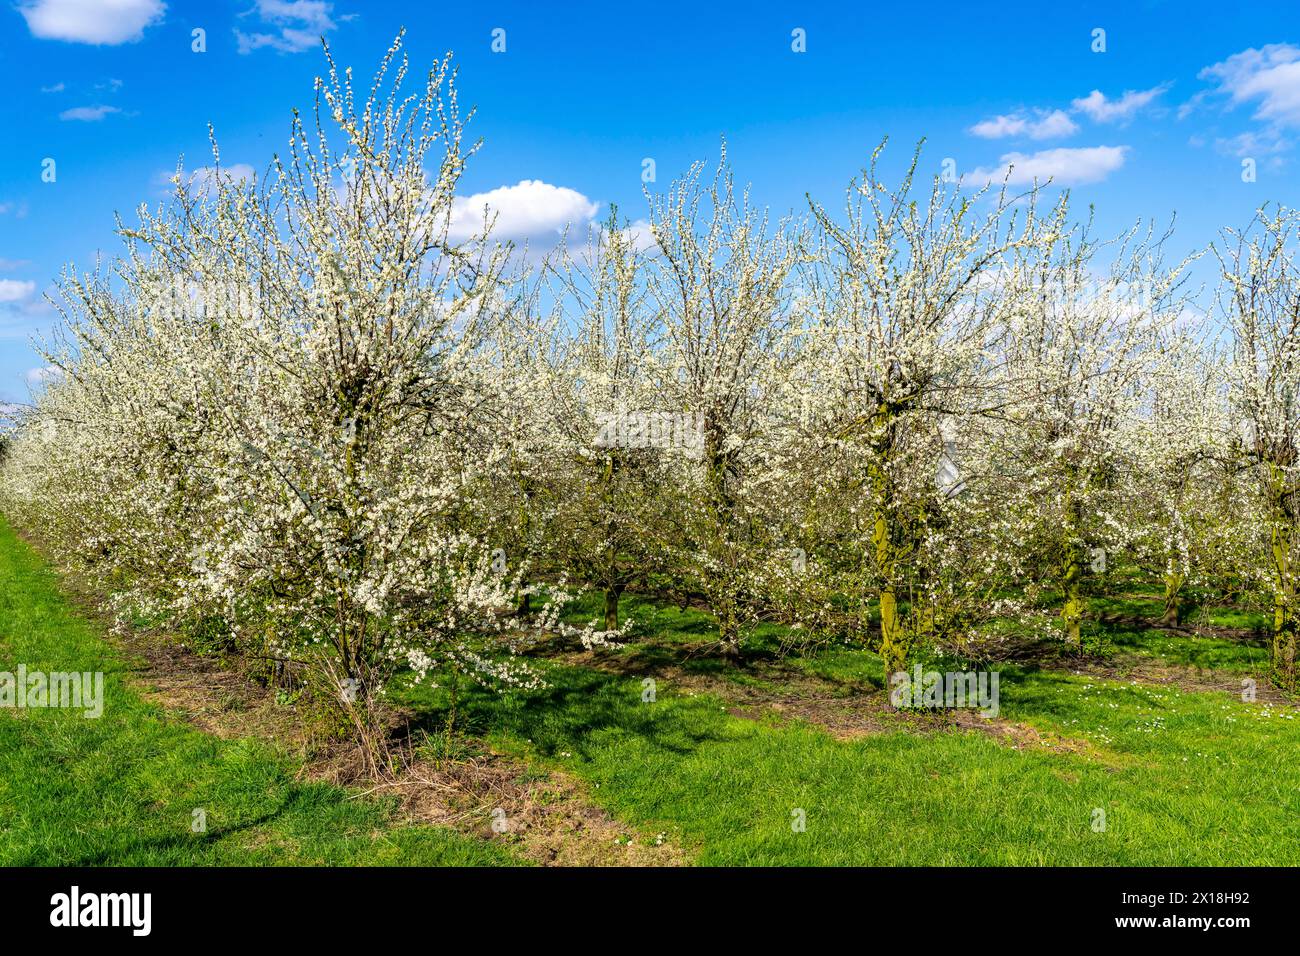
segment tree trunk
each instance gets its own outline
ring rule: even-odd
[[[898,615],[896,598],[892,587],[885,587],[881,592],[879,597],[881,620],[881,642],[879,652],[883,662],[886,683],[893,674],[906,671],[908,650]]]
[[[618,630],[619,612],[619,604],[622,587],[614,587],[605,589],[604,600],[604,631],[614,631]]]
[[[898,611],[896,592],[897,555],[895,545],[895,529],[891,527],[889,508],[893,494],[887,467],[893,448],[894,413],[890,406],[882,404],[877,412],[875,425],[878,432],[876,451],[879,458],[870,467],[876,512],[872,538],[876,574],[881,583],[878,599],[881,623],[881,639],[879,651],[884,667],[884,675],[887,687],[893,674],[906,670],[909,649]]]
[[[876,570],[883,581],[878,598],[880,611],[881,639],[879,653],[884,664],[884,673],[887,685],[892,674],[906,670],[908,649],[899,615],[894,583],[895,561],[892,538],[887,517],[882,505],[877,515],[873,535]]]
[[[1280,687],[1290,693],[1300,690],[1300,673],[1297,669],[1297,635],[1292,625],[1286,629],[1275,631],[1272,649],[1273,665],[1276,679]]]
[[[1068,547],[1063,572],[1063,589],[1065,598],[1062,613],[1062,621],[1066,637],[1066,643],[1073,647],[1081,647],[1081,624],[1083,609],[1080,588],[1080,580],[1082,572],[1082,561],[1080,549],[1073,541]]]
[[[1062,587],[1064,598],[1062,613],[1062,623],[1067,645],[1077,649],[1081,648],[1081,624],[1083,616],[1083,604],[1081,594],[1081,580],[1083,572],[1084,544],[1082,537],[1082,508],[1073,493],[1077,477],[1072,468],[1070,475],[1064,514],[1066,541],[1065,557],[1062,572]]]
[[[721,652],[726,658],[735,659],[740,657],[740,620],[737,546],[734,540],[736,515],[736,503],[729,482],[728,472],[731,465],[727,455],[721,451],[721,434],[706,421],[706,455],[711,503],[715,525],[711,530],[716,537],[710,549],[717,553],[717,563],[721,566],[719,572],[709,571],[709,575],[719,574],[710,590],[714,613],[718,623]]]
[[[1272,650],[1272,662],[1275,678],[1285,691],[1294,692],[1297,688],[1297,638],[1294,614],[1295,598],[1295,581],[1290,559],[1292,532],[1290,520],[1283,501],[1279,501],[1272,536],[1272,550],[1274,577],[1274,616]]]
[[[718,621],[721,649],[724,656],[732,660],[740,658],[740,631],[738,610],[734,597],[726,595],[716,610]]]
[[[1174,572],[1165,575],[1164,613],[1162,619],[1162,623],[1168,626],[1178,626],[1181,622],[1181,610],[1180,597],[1184,579],[1180,573]]]

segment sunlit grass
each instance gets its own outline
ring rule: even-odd
[[[626,647],[604,653],[623,670],[540,661],[549,685],[538,692],[463,692],[457,726],[541,770],[561,767],[584,781],[590,797],[638,834],[667,833],[704,864],[1207,865],[1300,864],[1300,725],[1294,708],[1243,702],[1238,695],[1095,677],[1032,665],[999,665],[1001,719],[1031,731],[1023,749],[980,731],[892,729],[842,740],[816,725],[755,712],[735,715],[724,697],[688,682],[699,677],[733,687],[780,694],[783,673],[824,680],[828,693],[869,694],[884,684],[879,657],[862,648],[831,644],[814,653],[785,652],[781,630],[769,625],[746,643],[752,666],[736,667],[700,650],[715,638],[710,616],[629,595],[623,609],[636,623]],[[5,528],[0,533],[0,668],[104,670],[109,681],[105,716],[93,721],[60,710],[0,714],[0,864],[498,864],[511,858],[495,844],[441,828],[397,826],[390,803],[294,780],[295,763],[266,741],[221,741],[170,717],[126,686],[124,660],[60,597],[54,576]],[[1263,657],[1251,641],[1173,632],[1127,623],[1102,626],[1109,661],[1146,660],[1244,673]],[[446,690],[407,686],[397,695],[430,730],[442,725],[448,704]],[[657,677],[654,701],[644,700],[643,674],[670,666],[689,683]],[[590,596],[570,616],[579,621],[598,608]],[[206,811],[207,833],[190,830],[195,809]],[[1094,603],[1096,617],[1129,608]]]
[[[0,865],[231,865],[362,864],[493,865],[512,861],[503,849],[445,828],[394,826],[392,802],[352,799],[339,787],[295,781],[295,764],[263,740],[221,740],[189,726],[142,699],[126,682],[128,666],[91,626],[71,610],[59,592],[55,578],[0,521],[0,670],[104,671],[106,684],[103,717],[88,720],[78,710],[0,710]],[[195,811],[201,811],[205,832],[194,832]]]
[[[1124,680],[1104,680],[1034,666],[996,665],[1000,671],[1001,718],[1037,731],[1040,742],[1020,750],[979,731],[925,733],[902,729],[841,741],[814,725],[732,716],[724,699],[659,680],[654,703],[643,702],[642,677],[585,667],[551,666],[548,689],[533,693],[471,694],[467,722],[499,746],[538,762],[565,767],[590,782],[594,797],[612,812],[650,830],[671,830],[707,864],[888,864],[1219,865],[1300,863],[1300,726],[1295,709],[1244,702],[1232,693],[1194,692]],[[682,647],[712,640],[712,624],[703,612],[660,607],[631,596],[623,606],[639,623],[621,654],[650,669],[670,661],[688,672],[745,681],[744,674],[710,657],[684,657]],[[1148,660],[1238,671],[1260,665],[1258,647],[1220,637],[1199,637],[1152,628],[1103,626],[1104,660]],[[866,691],[884,683],[879,658],[865,649],[831,645],[814,654],[786,656],[783,666]],[[436,722],[446,702],[440,691],[408,690],[404,698]],[[748,651],[761,657],[774,647],[771,634],[749,642]],[[1093,614],[1118,613],[1118,606],[1097,601]],[[792,827],[800,810],[808,824],[802,833]]]

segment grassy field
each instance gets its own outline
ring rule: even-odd
[[[550,686],[537,692],[462,696],[458,724],[481,744],[540,771],[564,771],[636,841],[668,840],[700,864],[1141,865],[1300,864],[1300,727],[1296,708],[1279,701],[1242,702],[1240,678],[1262,675],[1263,648],[1239,635],[1196,636],[1144,627],[1156,606],[1137,597],[1097,602],[1094,611],[1116,621],[1098,632],[1096,654],[1076,661],[1047,658],[1000,664],[1001,712],[995,721],[924,718],[883,709],[881,662],[871,653],[846,646],[810,656],[778,656],[772,634],[759,634],[740,669],[698,653],[711,631],[706,615],[629,600],[628,609],[640,624],[631,643],[588,656],[553,648],[541,661]],[[219,741],[162,712],[125,685],[122,658],[61,598],[55,578],[7,528],[0,528],[0,669],[104,670],[109,700],[98,721],[56,710],[0,713],[0,863],[231,864],[334,863],[497,864],[515,858],[499,842],[443,828],[401,826],[385,800],[351,799],[338,787],[294,782],[294,764],[265,741]],[[446,692],[406,686],[398,695],[427,730],[442,726],[448,703]],[[192,810],[207,807],[208,833],[190,832]]]
[[[67,709],[0,709],[0,865],[222,865],[365,864],[486,865],[511,863],[511,856],[496,845],[445,828],[392,826],[393,805],[380,800],[352,800],[337,786],[295,782],[295,767],[268,743],[251,739],[226,741],[199,731],[148,703],[126,684],[126,663],[86,621],[72,612],[53,575],[7,526],[0,524],[0,670],[14,672],[21,662],[30,671],[104,671],[106,684],[103,716],[95,719]],[[206,833],[193,833],[194,810],[205,812]]]
[[[649,639],[604,653],[603,668],[556,665],[549,669],[550,690],[526,696],[476,695],[470,707],[472,729],[533,761],[559,764],[589,781],[602,803],[629,822],[675,834],[707,864],[1120,865],[1294,864],[1300,861],[1300,722],[1293,706],[1243,703],[1238,692],[1186,692],[1176,687],[1024,666],[1001,665],[1001,722],[1017,735],[926,727],[883,711],[873,733],[837,733],[836,698],[848,713],[883,681],[878,657],[848,647],[810,660],[794,658],[731,673],[716,661],[673,654],[673,643],[688,646],[707,631],[707,622],[690,613],[634,607],[633,617],[649,619]],[[1262,658],[1262,649],[1213,637],[1172,641],[1160,631],[1116,631],[1108,668],[1158,666],[1181,670],[1188,661],[1206,659],[1217,665],[1200,678],[1226,677],[1230,688]],[[828,722],[771,712],[752,720],[733,700],[781,701],[780,684],[807,673],[825,686],[797,682],[800,692],[829,695]],[[654,703],[643,702],[642,676],[665,659],[680,660],[679,681],[657,679]],[[410,691],[409,697],[430,714],[446,704],[431,693]],[[1105,811],[1105,831],[1093,830],[1097,809]],[[791,826],[799,809],[807,822],[803,833]]]

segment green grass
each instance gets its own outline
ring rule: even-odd
[[[102,718],[85,718],[80,712],[56,709],[0,710],[0,865],[404,865],[501,865],[513,862],[504,849],[445,828],[394,826],[392,802],[352,798],[340,787],[294,781],[295,765],[262,741],[221,741],[166,715],[127,686],[125,661],[61,597],[54,577],[8,527],[0,521],[0,670],[104,671],[105,698]],[[196,808],[206,812],[206,833],[191,832]]]
[[[1176,631],[1142,626],[1142,622],[1158,620],[1164,611],[1162,599],[1137,596],[1107,596],[1094,598],[1088,603],[1095,618],[1111,618],[1111,623],[1093,625],[1092,630],[1103,638],[1103,652],[1112,655],[1130,654],[1151,658],[1163,664],[1220,671],[1257,674],[1267,671],[1269,658],[1266,615],[1232,608],[1192,609],[1184,614],[1184,628]],[[1242,632],[1231,638],[1209,630],[1205,633],[1195,633],[1203,625],[1209,628],[1229,628]]]
[[[661,680],[654,703],[644,703],[640,676],[569,666],[550,667],[548,690],[508,695],[474,694],[468,702],[468,724],[502,748],[543,764],[562,766],[588,781],[597,802],[645,830],[671,832],[706,864],[1121,865],[1294,865],[1300,862],[1300,723],[1295,708],[1246,703],[1229,693],[1201,693],[1001,664],[1001,717],[1039,730],[1053,746],[1016,749],[977,731],[920,734],[901,730],[841,742],[813,725],[732,717],[720,698],[678,692]],[[672,609],[655,616],[640,608],[654,623],[614,657],[647,668],[671,659],[688,672],[744,680],[709,658],[681,658],[680,645],[709,639],[706,616]],[[1196,639],[1186,648],[1167,632],[1137,628],[1108,635],[1116,647],[1133,656],[1174,657],[1243,671],[1253,650],[1220,638]],[[816,656],[786,658],[788,666],[857,687],[881,685],[880,659],[866,651],[835,646]],[[436,722],[446,701],[438,693],[408,688],[405,698]],[[807,830],[795,833],[792,813],[805,813]],[[1095,810],[1105,811],[1105,832],[1094,831]]]
[[[720,699],[676,695],[661,685],[656,703],[641,702],[641,682],[580,668],[553,668],[549,690],[529,695],[474,696],[470,704],[470,724],[500,745],[537,760],[565,767],[591,782],[596,801],[645,829],[672,831],[707,864],[1031,864],[1164,865],[1295,864],[1300,861],[1300,771],[1295,762],[1300,733],[1294,712],[1243,704],[1225,694],[1189,694],[1047,673],[1003,672],[1002,716],[1089,744],[1089,754],[1014,749],[979,733],[885,733],[843,743],[808,725],[783,726],[730,717]],[[807,813],[807,831],[794,833],[791,814],[799,808]],[[1106,811],[1106,832],[1091,830],[1095,807]],[[435,713],[440,703],[429,694],[423,704]]]
[[[1292,707],[1249,704],[1226,692],[1194,692],[1024,665],[1001,665],[1001,718],[1036,730],[1047,743],[1018,750],[980,731],[889,731],[843,741],[808,723],[732,716],[724,699],[660,678],[655,702],[643,702],[641,676],[671,664],[688,678],[713,678],[736,690],[781,691],[781,674],[770,666],[781,640],[778,629],[763,629],[747,646],[758,667],[736,668],[690,650],[714,634],[709,615],[629,597],[623,609],[639,623],[627,647],[608,653],[624,672],[542,661],[550,686],[534,692],[466,692],[458,725],[539,770],[561,767],[584,781],[591,798],[638,834],[666,833],[702,864],[1137,865],[1300,865],[1300,720]],[[0,527],[0,669],[105,670],[109,697],[100,720],[60,711],[0,712],[0,863],[134,864],[353,863],[491,864],[512,862],[503,849],[445,829],[394,826],[391,803],[351,799],[338,787],[296,783],[293,763],[263,742],[218,740],[169,717],[123,683],[124,661],[61,599],[54,578],[6,528]],[[1220,674],[1257,673],[1262,651],[1248,640],[1180,635],[1134,622],[1152,609],[1098,601],[1093,610],[1127,619],[1101,628],[1107,662],[1144,660],[1209,668]],[[784,666],[850,693],[882,685],[880,658],[862,649],[834,645],[817,654],[786,656]],[[444,691],[408,687],[399,693],[431,731],[440,727],[448,701]],[[208,833],[190,833],[191,812],[206,809]],[[1097,809],[1105,811],[1105,832],[1094,831]],[[582,620],[595,608],[580,604],[571,617]],[[800,810],[807,822],[803,833],[791,827]]]

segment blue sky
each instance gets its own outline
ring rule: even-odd
[[[462,183],[465,196],[489,194],[509,230],[544,241],[567,221],[600,216],[612,201],[632,220],[643,214],[642,160],[653,157],[660,187],[696,160],[715,158],[722,135],[739,177],[752,183],[754,198],[780,212],[805,208],[805,192],[833,206],[883,135],[891,136],[885,171],[901,168],[917,138],[927,137],[924,168],[937,172],[948,158],[967,182],[998,176],[1013,159],[1018,177],[1053,175],[1111,233],[1136,220],[1178,218],[1176,249],[1202,248],[1224,224],[1244,225],[1260,202],[1300,203],[1300,9],[1293,3],[1215,2],[1080,4],[891,4],[877,11],[861,3],[614,4],[402,3],[307,0],[100,0],[6,0],[0,10],[0,123],[9,133],[0,152],[0,401],[25,401],[42,365],[28,342],[55,319],[42,298],[65,262],[87,269],[98,254],[115,255],[114,215],[159,202],[180,154],[191,169],[208,164],[207,123],[214,124],[225,164],[260,169],[286,141],[291,107],[307,108],[323,61],[316,38],[325,33],[339,62],[367,78],[402,24],[414,65],[450,50],[457,55],[462,102],[478,108],[470,131],[485,141]],[[41,181],[45,160],[55,160],[55,182]],[[205,52],[193,52],[195,29],[204,30]],[[496,29],[504,30],[505,52],[491,49]],[[1254,167],[1254,182],[1242,181],[1246,161]]]

